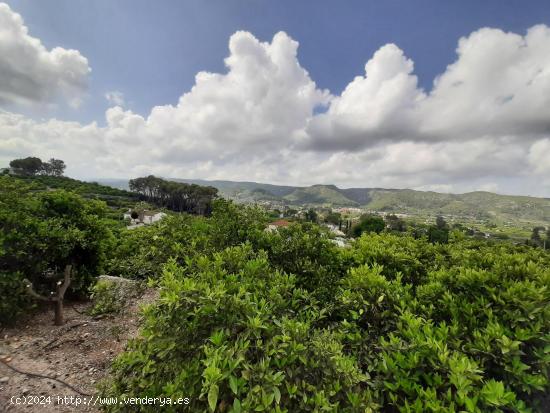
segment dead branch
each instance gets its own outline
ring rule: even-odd
[[[91,394],[83,392],[77,389],[68,383],[62,380],[58,379],[54,377],[44,375],[36,373],[26,372],[20,370],[12,366],[6,361],[0,358],[0,362],[1,362],[10,369],[20,374],[26,375],[30,377],[34,377],[39,378],[55,381],[67,387],[77,393],[84,396],[92,396]]]
[[[53,297],[46,297],[37,293],[33,288],[32,284],[29,280],[25,278],[23,281],[25,284],[27,291],[27,293],[37,299],[48,302],[52,302],[53,301]],[[53,295],[53,291],[51,294]]]
[[[61,343],[55,346],[52,346],[52,345],[58,341],[59,341],[63,334],[65,334],[71,330],[75,328],[89,323],[89,321],[81,321],[71,325],[65,328],[65,330],[41,348],[43,349],[47,349],[51,346],[53,347],[52,348],[56,347],[61,344]]]

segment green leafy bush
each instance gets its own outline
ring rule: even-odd
[[[90,311],[90,315],[95,315],[117,313],[123,308],[126,303],[121,295],[119,286],[110,282],[99,280],[91,289],[90,296],[94,303],[94,305]]]
[[[129,300],[138,296],[143,292],[144,287],[143,283],[121,278],[102,276],[90,290],[90,296],[94,303],[90,313],[94,315],[118,313],[123,309]]]
[[[159,277],[160,300],[146,310],[143,332],[115,362],[112,381],[103,390],[104,395],[191,397],[190,411],[244,412],[249,411],[298,412],[316,411],[373,412],[543,412],[549,388],[550,348],[550,255],[539,249],[453,237],[449,244],[431,244],[427,240],[388,234],[365,234],[348,249],[335,248],[319,228],[311,224],[294,226],[266,233],[249,221],[241,228],[230,203],[223,213],[227,220],[208,219],[200,246],[170,260]],[[123,411],[123,406],[108,406],[108,411]],[[146,406],[139,406],[137,411],[153,411]],[[220,250],[224,242],[234,246]]]
[[[0,325],[9,325],[13,324],[17,321],[18,317],[22,315],[32,307],[32,301],[29,295],[25,291],[25,286],[23,282],[23,276],[19,273],[14,273],[0,272]]]
[[[359,386],[369,378],[361,372],[354,357],[346,353],[338,333],[315,327],[325,314],[308,292],[296,287],[296,278],[274,270],[270,265],[265,254],[256,254],[249,246],[232,247],[211,257],[199,256],[185,270],[172,260],[165,269],[161,282],[161,294],[158,305],[147,308],[143,339],[132,342],[129,351],[115,362],[115,380],[105,393],[121,395],[140,394],[149,396],[162,394],[174,398],[192,395],[190,411],[248,411],[255,410],[280,411],[282,406],[291,411],[310,411],[332,409],[341,404],[350,404],[344,411],[362,411],[371,404],[369,391]],[[120,406],[109,406],[110,411],[120,411]]]
[[[346,264],[339,250],[323,230],[316,225],[308,223],[300,224],[296,223],[287,227],[280,228],[276,231],[261,231],[252,242],[255,248],[266,252],[270,262],[277,269],[295,275],[298,286],[314,293],[315,296],[325,302],[329,301],[334,296],[333,291],[338,282],[346,272]]]
[[[130,230],[120,229],[117,234],[117,242],[111,253],[107,268],[108,274],[137,279],[157,279],[162,274],[162,265],[172,258],[182,265],[188,260],[196,255],[211,254],[232,245],[237,245],[244,242],[248,239],[256,239],[262,233],[266,219],[265,213],[257,208],[237,206],[224,200],[215,200],[214,205],[214,210],[210,218],[191,215],[185,213],[170,215],[153,225]]]
[[[11,288],[0,289],[0,299],[13,303],[10,313],[15,314],[21,312],[24,308],[16,308],[27,301],[23,291],[22,278],[28,278],[38,292],[49,293],[66,265],[71,263],[76,270],[70,285],[70,294],[85,294],[94,279],[103,268],[107,252],[113,240],[112,234],[108,224],[105,220],[106,207],[103,202],[84,199],[75,193],[60,190],[40,191],[18,179],[7,176],[0,178],[0,274],[11,284]]]

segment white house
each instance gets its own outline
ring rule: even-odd
[[[140,216],[141,221],[145,224],[151,224],[160,220],[167,215],[166,214],[166,213],[161,212],[149,211],[144,211]]]
[[[146,211],[148,210],[138,212],[138,217],[135,219],[132,218],[132,211],[130,208],[123,216],[124,220],[129,219],[132,225],[152,224],[164,218],[167,214],[163,212],[153,211]]]

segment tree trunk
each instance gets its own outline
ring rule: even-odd
[[[59,286],[57,286],[57,299],[54,303],[55,307],[55,312],[54,323],[56,326],[60,326],[64,324],[63,307],[63,297],[59,297]]]

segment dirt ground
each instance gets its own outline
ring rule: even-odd
[[[87,310],[91,307],[91,303],[68,303],[65,307],[65,325],[57,327],[53,325],[53,310],[44,308],[22,324],[13,328],[0,330],[0,412],[99,412],[99,407],[70,404],[70,399],[58,399],[58,396],[77,396],[89,398],[97,392],[96,386],[99,381],[107,376],[111,362],[115,356],[123,350],[128,339],[137,335],[139,324],[139,306],[152,301],[156,298],[156,291],[151,289],[145,291],[141,297],[130,301],[119,315],[103,317],[93,317],[87,314]],[[8,365],[22,372],[47,376],[61,380],[74,387],[76,391],[59,382],[49,379],[18,373],[7,367]]]

